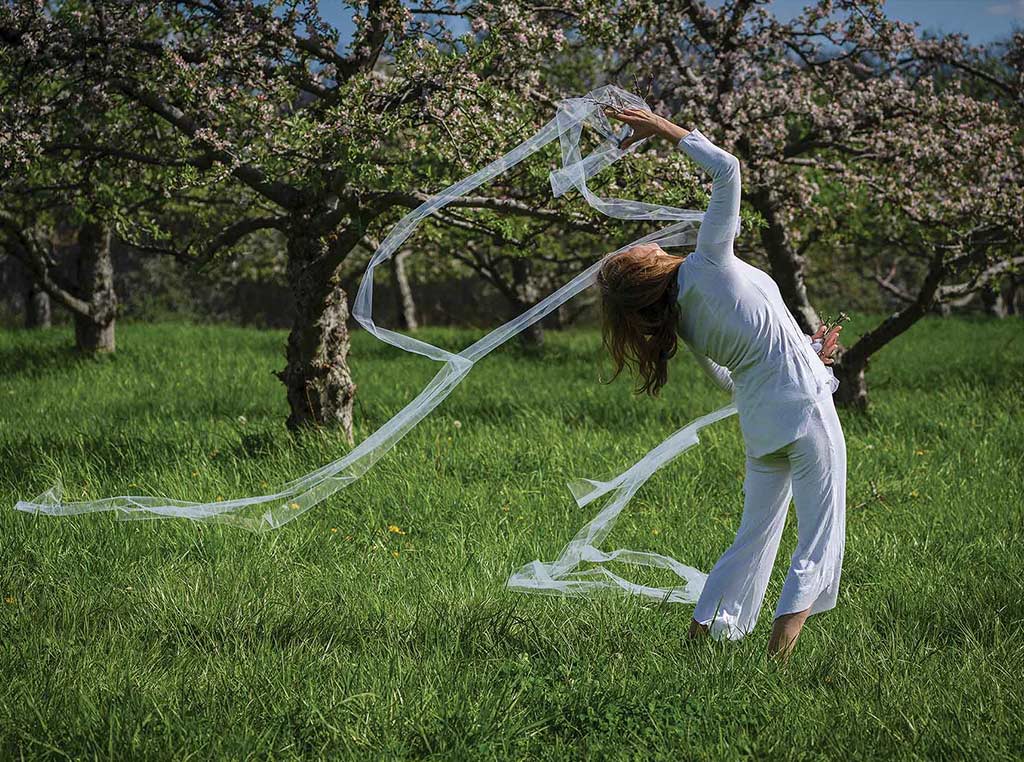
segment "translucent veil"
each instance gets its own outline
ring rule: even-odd
[[[596,197],[587,186],[587,180],[640,145],[642,140],[623,150],[618,148],[619,139],[630,132],[625,126],[618,135],[603,112],[603,105],[650,109],[642,99],[613,85],[605,85],[581,97],[558,101],[555,116],[541,129],[510,152],[430,198],[398,222],[370,258],[354,303],[353,316],[366,330],[384,342],[443,363],[437,374],[411,402],[343,457],[281,486],[272,494],[202,503],[151,496],[120,496],[87,501],[62,502],[59,483],[30,501],[18,501],[17,510],[61,516],[114,509],[121,518],[183,517],[198,521],[228,522],[258,531],[276,530],[363,475],[411,429],[452,392],[478,360],[594,283],[603,258],[537,304],[456,354],[420,340],[376,325],[372,317],[374,269],[397,251],[424,218],[509,169],[557,138],[561,144],[562,166],[549,174],[554,198],[575,187],[592,207],[612,218],[671,221],[669,225],[606,254],[605,258],[640,243],[655,242],[664,247],[693,247],[704,212],[625,199]],[[606,504],[592,521],[582,528],[554,562],[533,561],[513,573],[506,584],[518,590],[559,594],[584,594],[606,587],[674,602],[696,602],[707,575],[658,553],[622,549],[606,553],[598,549],[626,504],[653,472],[699,442],[698,430],[737,411],[733,403],[698,418],[679,429],[623,473],[607,481],[577,479],[568,485],[579,507],[606,496]],[[612,560],[667,569],[675,573],[683,584],[668,589],[633,584],[601,565]],[[588,124],[605,138],[594,151],[583,158],[579,146],[583,125]],[[592,568],[578,569],[583,561],[595,564]]]

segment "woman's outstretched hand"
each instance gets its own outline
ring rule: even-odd
[[[835,364],[832,356],[835,352],[837,345],[839,336],[839,332],[842,328],[842,324],[834,326],[825,337],[825,324],[821,324],[813,336],[811,337],[812,341],[818,340],[822,340],[822,347],[818,354],[824,364],[829,365]]]
[[[655,114],[649,110],[630,108],[617,111],[607,106],[604,111],[607,116],[623,122],[632,128],[632,133],[621,141],[619,148],[624,149],[643,139],[657,135],[673,140],[677,140],[684,136],[686,132],[668,120]]]

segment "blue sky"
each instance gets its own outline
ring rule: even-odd
[[[1024,27],[1024,0],[888,0],[884,5],[887,15],[900,21],[920,23],[920,31],[949,32],[962,32],[968,34],[971,43],[983,44],[1008,35],[1010,29]],[[321,11],[324,17],[341,30],[343,48],[352,35],[351,9],[339,3],[327,0],[321,3]],[[786,20],[795,16],[809,3],[805,0],[774,0],[767,7],[780,18]],[[722,4],[721,0],[709,0],[711,5],[718,6]]]

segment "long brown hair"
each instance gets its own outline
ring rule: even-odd
[[[613,359],[614,373],[607,383],[614,380],[626,366],[634,370],[637,377],[635,393],[656,396],[667,381],[668,362],[677,352],[677,322],[679,318],[677,274],[683,258],[657,255],[651,245],[640,245],[608,257],[599,270],[597,280],[601,292],[603,344]]]

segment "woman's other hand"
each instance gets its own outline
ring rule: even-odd
[[[815,334],[811,337],[812,341],[822,340],[822,347],[818,354],[824,364],[829,365],[835,364],[832,357],[835,353],[842,325],[835,325],[825,336],[825,325],[821,324]]]

